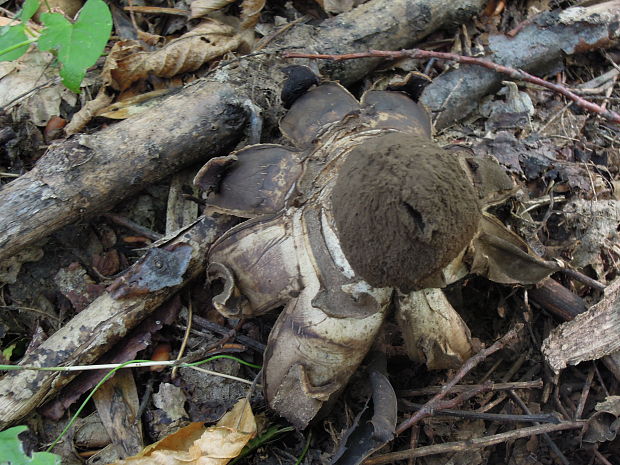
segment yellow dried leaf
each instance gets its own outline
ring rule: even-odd
[[[147,447],[138,455],[117,462],[112,465],[153,465],[157,464],[174,465],[225,465],[232,459],[238,456],[242,449],[256,434],[256,422],[249,403],[246,399],[242,399],[214,426],[206,428],[200,423],[193,423],[168,436],[159,442]]]
[[[108,105],[98,111],[95,115],[113,119],[124,119],[142,113],[150,108],[159,104],[161,100],[159,97],[166,95],[170,92],[170,89],[164,88],[141,94]]]
[[[142,52],[133,54],[118,61],[118,67],[111,73],[114,79],[120,86],[121,90],[128,88],[135,81],[145,78],[151,73],[160,77],[172,77],[178,74],[195,70],[199,68],[205,63],[228,52],[235,50],[242,42],[241,36],[237,34],[233,27],[212,19],[207,19],[193,30],[170,42],[161,49],[151,52]]]

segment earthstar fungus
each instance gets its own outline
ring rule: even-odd
[[[410,356],[436,369],[460,364],[472,352],[467,328],[439,289],[473,271],[503,282],[521,282],[518,269],[502,274],[502,259],[514,252],[541,276],[552,272],[554,267],[534,256],[524,243],[485,211],[488,205],[502,201],[511,192],[512,183],[494,161],[468,157],[461,152],[443,150],[431,140],[431,122],[426,110],[401,92],[368,90],[359,101],[340,85],[329,81],[298,97],[279,126],[294,147],[271,144],[250,145],[228,156],[211,159],[198,173],[194,182],[209,194],[206,201],[212,209],[249,219],[229,230],[214,243],[209,253],[208,281],[222,284],[212,303],[225,317],[252,317],[283,306],[269,339],[264,357],[263,384],[268,405],[301,429],[332,405],[368,352],[393,300]],[[441,334],[434,334],[435,318],[449,322]]]

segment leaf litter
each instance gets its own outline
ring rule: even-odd
[[[476,118],[443,131],[438,138],[447,143],[464,142],[471,146],[476,156],[495,157],[522,189],[520,195],[491,208],[492,213],[515,230],[529,223],[544,248],[546,258],[564,260],[602,282],[611,283],[617,276],[617,264],[620,257],[617,238],[617,199],[612,198],[612,186],[618,175],[618,150],[613,141],[618,129],[602,127],[600,120],[578,114],[546,93],[519,85],[515,92],[513,83],[506,85],[506,90],[490,97],[485,108],[480,108]],[[102,82],[102,103],[79,124],[82,128],[110,105],[119,91],[129,91],[142,85],[155,86],[154,76],[169,79],[183,73],[191,73],[242,47],[251,47],[251,41],[241,37],[240,25],[254,22],[265,5],[247,1],[242,3],[238,21],[222,22],[214,15],[156,50],[137,42],[116,42],[107,60]],[[465,327],[458,334],[466,334],[469,329],[476,338],[489,341],[516,319],[515,312],[520,312],[531,321],[534,341],[544,337],[543,324],[551,324],[552,318],[530,307],[522,286],[491,286],[479,279],[471,278],[448,290],[446,303],[430,294],[424,297],[432,311],[450,307],[463,316],[456,324]],[[441,386],[445,380],[445,372],[423,372],[422,376],[397,354],[416,351],[419,361],[432,367],[436,360],[444,368],[468,355],[455,355],[459,350],[445,348],[460,341],[446,340],[442,352],[409,339],[388,323],[387,346],[391,351],[388,367],[396,391],[435,384]],[[570,407],[577,399],[561,390],[566,386],[588,386],[591,390],[588,401],[581,411],[583,417],[607,415],[602,433],[594,438],[605,455],[616,446],[609,425],[614,423],[617,413],[612,404],[602,405],[607,389],[614,384],[611,374],[599,363],[600,378],[583,382],[584,364],[564,371],[554,384],[556,402]],[[495,368],[498,379],[512,370],[528,381],[545,373],[534,365],[542,361],[531,341],[524,337],[516,348],[509,348],[502,356],[503,369]],[[455,440],[488,434],[495,426],[463,421],[449,428],[439,417],[426,424],[421,440],[449,439],[456,427]],[[155,451],[175,460],[195,460],[208,454],[204,443],[193,442],[204,430],[201,425],[171,440],[170,452]],[[501,25],[498,16],[482,18],[477,25],[480,36],[497,27],[505,29],[531,16],[534,9],[545,10],[550,6],[544,2],[532,2],[527,13],[514,5],[505,6]],[[587,63],[569,65],[560,75],[575,87],[608,69],[607,63],[589,56]],[[249,436],[232,428],[213,432],[220,452],[230,445],[234,450],[215,460],[227,460],[235,455]],[[525,463],[527,454],[536,453],[544,459],[552,454],[543,442],[530,441],[515,442],[511,459],[516,463]],[[592,304],[600,297],[596,292],[557,273],[555,278]],[[367,398],[350,385],[344,401],[337,404],[336,411],[359,407]],[[61,289],[53,286],[46,292],[56,306],[75,312],[83,305],[64,301]],[[557,439],[563,451],[578,463],[590,455],[588,449],[573,449],[567,440]],[[524,402],[534,411],[543,407],[546,401],[533,390],[522,392]],[[471,463],[496,463],[499,453],[486,449],[469,457]],[[266,336],[262,323],[246,322],[240,331],[264,341]],[[501,396],[487,393],[463,406],[479,407],[489,402],[502,403]],[[322,2],[325,10],[332,14],[352,8],[351,2]],[[299,453],[300,449],[284,442],[266,448],[273,453]],[[110,283],[91,268],[87,258],[84,286],[93,281]],[[197,17],[203,17],[205,8],[215,8],[215,2],[195,1],[191,6]],[[207,304],[213,296],[207,291],[194,288],[196,303]],[[134,260],[136,252],[119,245],[121,261]],[[336,414],[330,421],[343,431],[351,422]],[[504,399],[503,412],[516,411],[518,402]],[[493,258],[493,244],[478,241],[486,256]],[[181,332],[172,325],[163,331],[180,341]],[[234,14],[236,6],[220,1],[217,9],[228,8],[224,14]],[[612,85],[608,104],[617,107],[617,90]],[[28,334],[4,319],[2,324],[17,333]],[[196,336],[190,336],[189,343],[194,350],[202,343]],[[209,321],[229,324],[213,311]],[[429,71],[432,75],[443,71],[442,64],[434,64]],[[2,296],[11,302],[10,280]],[[469,354],[473,346],[467,335],[464,353]],[[49,110],[35,121],[42,123],[55,110]],[[519,358],[520,351],[532,358],[531,365]],[[466,37],[457,32],[455,40],[465,45]],[[338,443],[337,434],[321,442]],[[474,372],[471,381],[476,382],[483,374]],[[11,167],[0,157],[0,167]],[[28,272],[35,264],[24,263]],[[479,267],[489,269],[489,265],[478,262]],[[502,2],[492,2],[498,11]],[[63,112],[60,102],[53,107]],[[528,251],[528,244],[522,244],[522,250]],[[393,69],[381,73],[399,73]],[[535,107],[533,114],[527,100]],[[490,363],[484,370],[494,369]],[[129,236],[126,229],[120,235]]]

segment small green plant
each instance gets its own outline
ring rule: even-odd
[[[87,0],[80,11],[76,20],[72,22],[59,13],[41,13],[41,21],[45,27],[39,34],[29,28],[27,23],[39,8],[40,0],[25,0],[22,10],[14,17],[19,23],[5,26],[0,29],[0,61],[12,61],[22,56],[28,49],[31,44],[36,44],[42,51],[50,51],[55,54],[61,65],[60,75],[65,86],[75,92],[79,92],[80,85],[88,68],[93,65],[101,55],[110,36],[112,25],[112,17],[108,7],[103,0]]]
[[[47,449],[45,453],[50,453],[74,423],[88,402],[99,388],[120,369],[138,366],[151,366],[155,365],[187,367],[197,369],[212,374],[231,378],[230,375],[224,375],[197,367],[208,362],[219,359],[228,359],[236,361],[241,364],[257,369],[261,369],[261,365],[256,365],[230,355],[215,355],[206,359],[190,363],[180,363],[173,361],[132,360],[119,364],[114,364],[111,370],[97,383],[73,415],[63,430]],[[19,426],[0,432],[0,465],[19,465],[23,464],[44,465],[51,465],[60,464],[60,461],[6,461],[6,457],[14,457],[9,454],[14,450],[9,448],[14,446],[13,442],[9,440],[5,444],[5,438],[10,439],[14,435],[16,439],[18,434],[28,428],[24,426]],[[56,371],[60,372],[73,371],[80,371],[86,369],[94,369],[109,368],[109,365],[98,365],[75,367],[41,367],[0,364],[0,370],[13,371],[33,370],[40,371]],[[17,457],[33,460],[24,455],[22,450],[22,456]],[[44,455],[42,460],[49,460]],[[245,381],[238,378],[232,377],[240,381]],[[19,445],[21,451],[21,443]]]
[[[58,455],[47,452],[36,452],[30,457],[25,454],[22,443],[17,436],[28,428],[26,426],[20,425],[8,429],[4,431],[0,431],[0,465],[60,465],[61,459]]]

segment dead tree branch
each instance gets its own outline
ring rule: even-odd
[[[191,246],[191,256],[182,277],[183,283],[140,294],[115,299],[109,291],[98,298],[39,346],[35,351],[21,360],[19,365],[44,367],[82,365],[93,363],[97,359],[122,338],[136,325],[168,298],[181,288],[186,281],[204,273],[206,256],[209,247],[213,241],[231,226],[231,220],[225,216],[213,219],[204,217],[188,228],[182,230],[174,237],[162,241],[160,245],[151,249],[144,258],[154,251],[173,249],[180,246]],[[0,380],[0,430],[25,415],[42,403],[73,379],[77,373],[71,374],[47,371],[13,371],[4,375]],[[124,276],[130,276],[134,273],[139,273],[144,260],[141,260],[128,269]]]
[[[372,57],[393,59],[412,58],[432,58],[479,66],[507,75],[514,79],[528,82],[542,86],[566,97],[585,110],[598,114],[616,124],[620,124],[620,114],[614,112],[592,102],[588,101],[561,85],[552,83],[536,76],[530,74],[520,69],[516,69],[501,65],[485,59],[454,54],[416,49],[411,50],[391,51],[371,50],[367,52],[335,55],[321,54],[308,54],[292,52],[286,52],[282,55],[287,58],[302,58],[325,59],[339,61]]]
[[[250,102],[263,109],[263,116],[273,124],[284,111],[278,98],[285,75],[278,70],[289,64],[276,53],[290,48],[309,52],[352,53],[371,48],[406,48],[443,25],[460,22],[477,13],[485,0],[397,0],[386,3],[382,0],[372,0],[349,12],[325,21],[319,25],[297,25],[275,39],[262,53],[241,58],[232,65],[223,67],[205,79],[194,83],[175,93],[149,111],[121,122],[90,136],[77,136],[51,147],[31,171],[0,190],[0,260],[7,258],[23,247],[78,219],[105,210],[124,198],[186,166],[223,153],[238,141],[246,120],[245,103]],[[321,71],[326,77],[347,82],[358,80],[370,71],[380,60],[375,58],[321,66]]]

